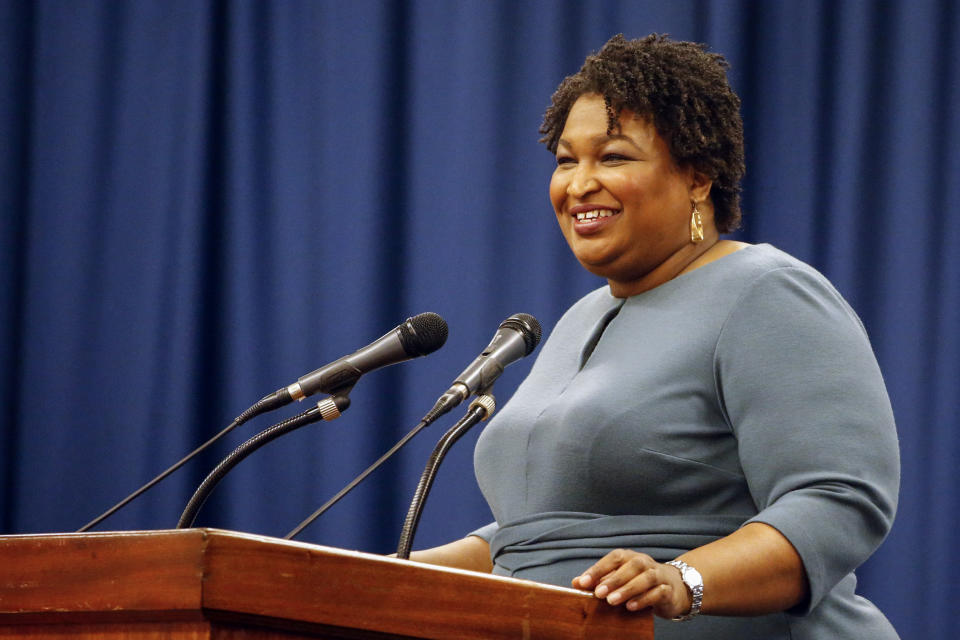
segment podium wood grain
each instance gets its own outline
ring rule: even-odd
[[[140,640],[167,639],[289,640],[297,638],[424,638],[462,640],[505,638],[653,639],[650,613],[633,614],[610,606],[582,592],[525,581],[425,565],[374,555],[209,528],[166,531],[0,536],[0,638]]]

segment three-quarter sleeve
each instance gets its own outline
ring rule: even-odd
[[[491,522],[491,523],[469,533],[468,536],[474,536],[479,537],[489,544],[493,536],[499,528],[496,522]]]
[[[717,390],[726,417],[737,441],[742,468],[759,513],[748,521],[772,525],[789,540],[801,556],[809,582],[810,596],[798,612],[807,612],[846,575],[864,561],[879,546],[892,524],[897,502],[899,482],[899,454],[893,414],[880,371],[862,323],[829,283],[813,270],[785,266],[765,273],[748,286],[725,321],[718,339],[714,362]]]

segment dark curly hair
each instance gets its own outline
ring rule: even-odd
[[[742,121],[739,111],[740,101],[729,85],[726,76],[727,63],[722,55],[706,52],[705,44],[670,40],[667,36],[654,34],[641,39],[627,40],[621,34],[611,38],[598,53],[588,56],[579,72],[564,79],[554,94],[539,131],[543,136],[540,140],[554,154],[570,110],[576,100],[584,94],[597,93],[604,97],[609,117],[608,132],[617,130],[619,111],[626,109],[650,118],[658,133],[665,141],[675,162],[681,166],[690,166],[712,179],[711,198],[714,205],[717,229],[723,233],[735,230],[740,224],[741,214],[739,205],[740,181],[745,172]]]

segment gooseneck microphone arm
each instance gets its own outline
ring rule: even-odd
[[[437,419],[443,413],[431,410],[419,423],[398,441],[385,453],[310,515],[292,530],[284,536],[284,539],[292,539],[301,533],[308,526],[338,502],[357,486],[373,472],[405,446],[409,441]]]
[[[219,482],[240,462],[258,449],[279,437],[299,428],[323,419],[328,421],[339,417],[340,413],[348,408],[350,401],[347,396],[339,396],[319,402],[317,406],[263,430],[240,445],[215,467],[196,490],[182,513],[176,528],[187,528],[192,526],[200,509]]]
[[[493,396],[488,393],[483,393],[471,403],[468,413],[444,434],[435,447],[424,469],[410,505],[400,536],[396,557],[402,559],[408,559],[410,554],[414,538],[426,500],[431,489],[440,465],[450,449],[466,432],[479,422],[488,418],[496,408]]]

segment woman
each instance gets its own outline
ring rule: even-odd
[[[812,268],[767,245],[748,245],[719,238],[739,223],[739,183],[744,170],[739,101],[726,82],[726,61],[694,44],[653,36],[631,42],[617,35],[559,86],[540,132],[557,159],[549,193],[562,232],[580,264],[609,283],[578,301],[559,321],[524,383],[479,439],[474,457],[478,479],[497,521],[462,540],[413,555],[416,560],[485,571],[589,590],[613,606],[656,613],[656,638],[858,638],[880,640],[898,637],[881,612],[856,594],[853,570],[875,550],[890,528],[896,507],[899,466],[894,420],[881,375],[860,320],[825,278]]]

